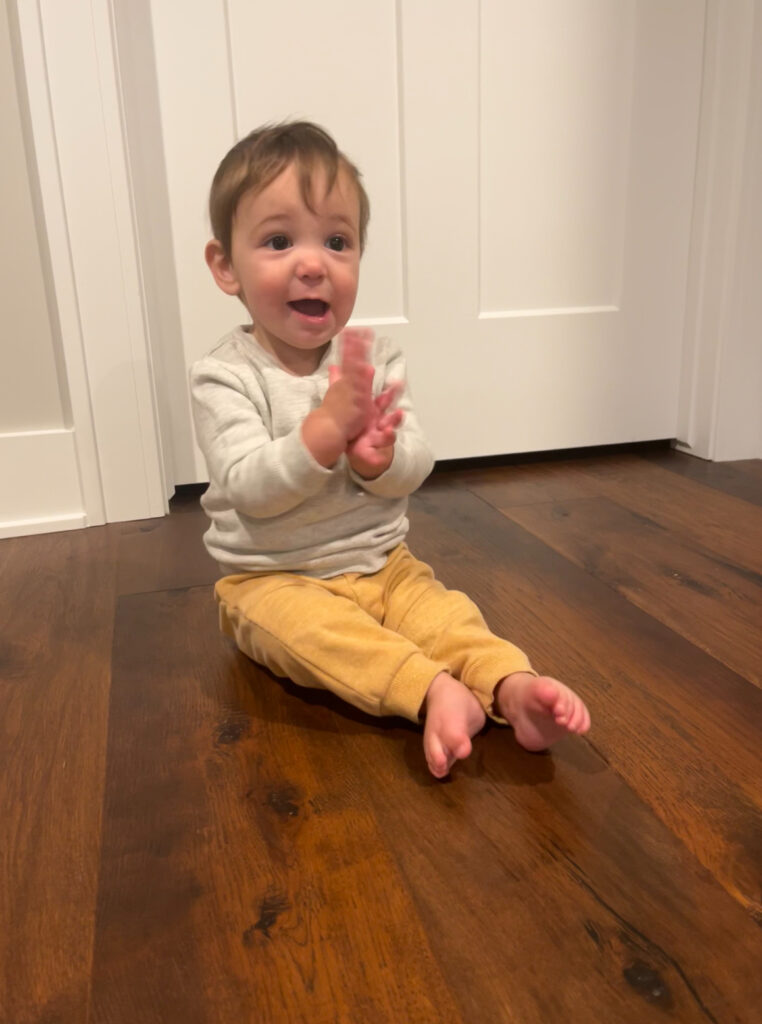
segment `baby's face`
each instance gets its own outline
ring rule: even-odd
[[[331,192],[325,195],[326,179],[323,170],[316,171],[312,184],[312,213],[301,198],[296,168],[292,164],[259,193],[244,195],[236,210],[231,241],[231,267],[242,298],[251,315],[259,342],[285,366],[304,365],[304,352],[315,352],[314,367],[318,364],[325,346],[347,323],[354,305],[358,286],[360,254],[359,227],[359,197],[349,174],[341,168]]]

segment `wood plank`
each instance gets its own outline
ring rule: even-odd
[[[46,1021],[79,1022],[86,1021],[98,867],[100,822],[105,765],[106,735],[116,564],[116,537],[111,527],[100,527],[87,530],[0,541],[0,586],[4,619],[0,653],[0,709],[3,737],[0,746],[0,818],[4,828],[0,847],[0,1017],[11,1024]]]
[[[648,613],[756,685],[762,686],[762,576],[743,571],[688,543],[650,520],[633,514],[605,497],[511,507],[503,514]]]
[[[526,755],[497,727],[477,738],[475,755],[443,786],[427,776],[416,727],[367,718],[328,697],[281,685],[226,647],[217,634],[209,590],[127,597],[120,605],[119,690],[112,707],[106,808],[107,840],[98,906],[92,1006],[88,1012],[88,981],[93,943],[115,587],[125,594],[211,582],[218,575],[199,542],[206,523],[193,498],[168,519],[0,542],[0,579],[7,609],[0,649],[0,808],[6,836],[0,847],[0,915],[5,925],[0,975],[0,1019],[10,1024],[231,1019],[337,1021],[548,1021],[755,1020],[760,1000],[760,917],[762,858],[759,691],[656,621],[680,613],[668,579],[639,583],[616,575],[611,548],[625,554],[630,526],[635,560],[645,574],[648,545],[656,558],[665,504],[692,493],[694,531],[673,520],[669,565],[690,573],[707,627],[702,646],[716,655],[751,606],[752,575],[699,541],[702,500],[711,489],[719,502],[733,475],[702,481],[658,463],[655,518],[625,510],[628,472],[613,482],[606,461],[572,461],[448,474],[413,501],[411,546],[451,584],[472,592],[497,630],[523,643],[540,667],[577,685],[595,712],[591,741],[564,741],[549,758]],[[609,538],[603,556],[586,548],[582,521],[563,537],[564,557],[548,548],[565,524],[544,523],[543,543],[526,531],[539,523],[555,499],[571,504]],[[509,522],[464,490],[507,495]],[[760,462],[732,469],[755,480]],[[652,615],[631,606],[644,591]],[[724,506],[733,534],[738,504]],[[666,472],[691,491],[671,491]]]
[[[209,523],[199,504],[199,496],[193,493],[184,493],[171,501],[171,514],[165,517],[125,523],[118,526],[120,538],[117,590],[119,595],[204,585],[212,583],[220,576],[220,570],[205,550],[202,537]]]
[[[485,611],[493,629],[526,649],[537,668],[572,684],[589,704],[594,724],[590,742],[747,911],[762,921],[762,767],[759,756],[759,737],[762,732],[762,693],[575,566],[471,494],[432,481],[411,502],[411,549],[434,567],[445,584],[467,591]]]
[[[590,479],[577,470],[579,459],[561,459],[534,463],[469,469],[463,468],[452,474],[431,477],[428,484],[439,483],[470,490],[494,507],[502,510],[520,505],[557,500],[564,501],[599,496],[602,490]]]
[[[374,731],[366,737],[353,730],[346,738],[348,760],[361,758],[372,783],[369,787],[374,813],[396,854],[433,949],[458,999],[465,1020],[545,1024],[549,1021],[615,1021],[619,1024],[646,1024],[651,1021],[754,1021],[761,994],[759,929],[711,879],[684,847],[584,741],[564,740],[548,758],[527,753],[516,746],[508,730],[493,728],[476,739],[476,753],[443,785],[427,778],[413,739],[400,728],[396,745]]]
[[[633,512],[651,520],[740,567],[762,574],[762,509],[747,502],[699,484],[634,455],[624,455],[569,461],[547,465],[540,463],[508,470],[501,474],[476,476],[469,488],[497,508],[502,510],[532,501],[567,500],[605,495]]]
[[[586,477],[600,487],[603,494],[633,511],[652,520],[740,567],[762,574],[762,509],[743,500],[695,483],[638,458],[621,465],[617,460],[605,459],[583,465],[581,469]]]
[[[371,814],[361,766],[340,760],[339,727],[366,729],[365,716],[345,715],[294,697],[240,655],[218,633],[210,590],[195,590],[121,598],[117,618],[101,872],[93,972],[92,1020],[102,1022],[226,1021],[231,1020],[337,1022],[462,1022],[413,909],[411,898]]]
[[[710,487],[757,505],[762,505],[762,459],[755,459],[718,462],[711,462],[676,451],[648,454],[647,461]]]
[[[93,982],[93,1020],[100,1022],[255,1019],[259,1022],[434,1022],[490,1020],[531,1024],[552,1020],[697,1021],[732,1019],[748,1022],[761,994],[755,952],[756,926],[591,748],[568,740],[548,759],[518,750],[507,730],[494,729],[478,739],[479,751],[450,784],[436,783],[425,770],[419,729],[407,723],[374,720],[321,693],[278,683],[219,638],[208,593],[197,590],[130,597],[120,601],[109,736],[109,761]],[[716,961],[716,942],[734,955]]]

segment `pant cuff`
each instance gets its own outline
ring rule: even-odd
[[[401,716],[413,722],[420,722],[420,710],[429,687],[434,678],[441,672],[452,672],[446,663],[433,661],[421,653],[413,653],[400,667],[382,700],[382,713]]]
[[[490,659],[479,663],[478,668],[473,674],[478,676],[478,680],[462,680],[468,687],[477,699],[490,719],[501,724],[509,724],[506,719],[499,715],[494,708],[494,692],[499,682],[507,676],[516,672],[527,672],[537,677],[538,673],[532,668],[528,659],[524,655],[509,660],[503,659]]]

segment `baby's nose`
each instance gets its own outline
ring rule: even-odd
[[[306,278],[311,279],[324,277],[325,269],[324,256],[322,252],[316,249],[305,249],[299,254],[299,258],[297,266],[297,273],[300,278]]]

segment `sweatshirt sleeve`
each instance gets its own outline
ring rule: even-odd
[[[352,479],[369,493],[381,497],[394,499],[405,497],[417,490],[430,473],[434,465],[434,459],[415,413],[408,385],[405,358],[399,346],[388,339],[382,339],[378,344],[377,356],[374,360],[376,373],[373,393],[378,394],[394,382],[400,381],[405,385],[395,405],[405,413],[398,431],[392,463],[386,471],[374,479],[365,479],[349,468]]]
[[[256,518],[270,518],[291,510],[322,489],[331,473],[316,461],[303,442],[300,423],[288,434],[275,440],[271,438],[259,412],[238,375],[211,357],[206,357],[192,366],[190,377],[193,414],[197,439],[206,461],[210,477],[237,512]]]

